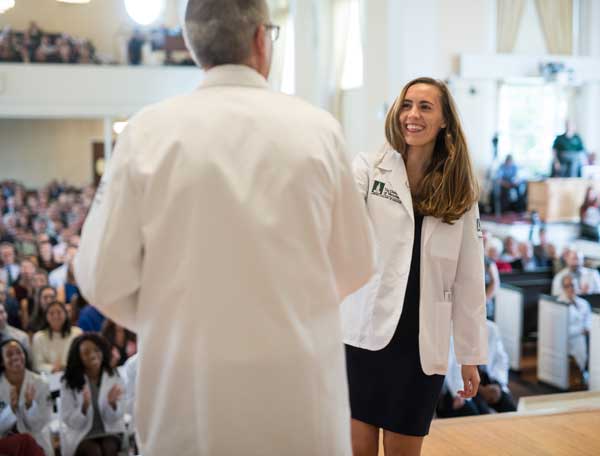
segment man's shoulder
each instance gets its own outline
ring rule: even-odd
[[[28,337],[27,333],[13,326],[7,325],[8,332],[11,336],[12,337],[18,340],[28,338]]]

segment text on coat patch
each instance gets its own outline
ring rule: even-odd
[[[388,199],[397,203],[402,204],[400,199],[397,193],[393,189],[386,187],[386,183],[379,181],[375,180],[372,187],[371,194]]]

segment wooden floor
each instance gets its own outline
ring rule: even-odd
[[[600,456],[600,409],[550,414],[506,414],[481,417],[435,420],[432,424],[429,436],[425,439],[422,456],[553,456]],[[381,449],[380,456],[384,454]]]

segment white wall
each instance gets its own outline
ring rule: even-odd
[[[0,119],[0,179],[17,179],[32,187],[42,186],[54,178],[62,179],[79,186],[92,182],[92,141],[102,141],[103,129],[102,121],[92,120],[18,120]]]

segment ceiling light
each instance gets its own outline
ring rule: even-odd
[[[88,3],[91,1],[89,0],[57,0],[58,2],[76,4],[83,4]]]
[[[165,0],[125,0],[125,7],[128,14],[135,22],[141,25],[149,25],[156,21],[163,13],[165,6]]]

